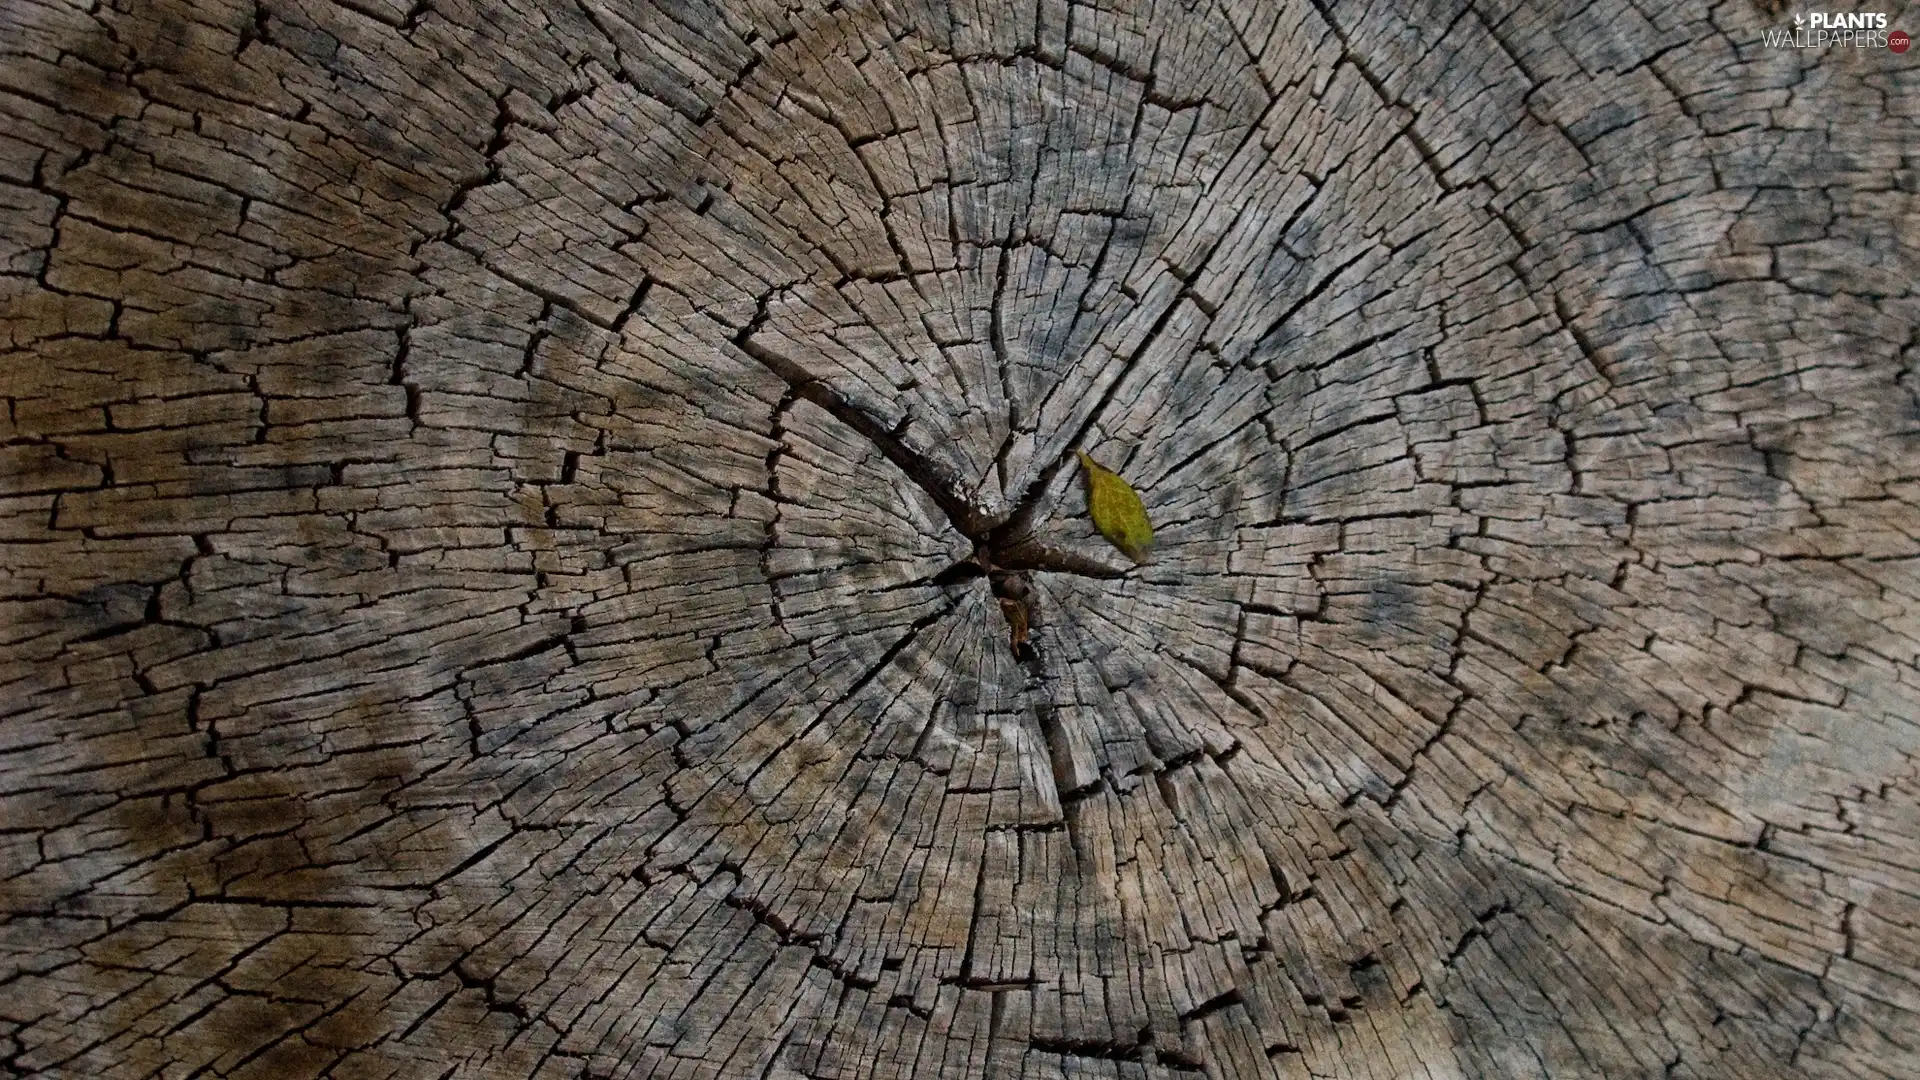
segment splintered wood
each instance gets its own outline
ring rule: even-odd
[[[1920,1077],[1920,355],[1919,62],[1881,50],[1764,50],[1765,5],[1460,3],[633,0],[10,0],[0,14],[0,570],[0,1074],[43,1077],[1038,1078]],[[1079,449],[1138,490],[1157,544],[1136,566],[1089,521]]]

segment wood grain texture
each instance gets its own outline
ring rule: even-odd
[[[1524,0],[1015,0],[414,0],[9,0],[0,19],[0,916],[0,1074],[57,1077],[849,1077],[1896,1078],[1920,1074],[1920,53],[1763,49],[1764,6]],[[1158,533],[1153,562],[1133,568],[1086,521],[1077,448],[1136,486]]]

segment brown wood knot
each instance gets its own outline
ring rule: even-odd
[[[986,528],[966,515],[949,515],[956,528],[975,542],[973,552],[931,579],[935,585],[952,586],[985,576],[1008,626],[1009,646],[1015,658],[1038,674],[1037,628],[1041,625],[1033,588],[1032,573],[1044,571],[1107,579],[1125,577],[1127,570],[1080,551],[1048,544],[1031,532],[1031,521],[1050,477],[1074,459],[1065,453],[1041,479],[1036,481],[1012,517]],[[1151,531],[1141,510],[1136,515],[1145,538],[1125,537],[1140,540],[1128,554],[1137,562],[1143,561],[1145,546],[1151,543]],[[1137,507],[1138,498],[1126,484],[1115,476],[1113,482],[1124,489]],[[924,478],[914,477],[924,488],[935,491]]]
[[[933,578],[933,584],[951,586],[985,577],[1009,627],[1009,646],[1015,657],[1022,662],[1034,662],[1040,659],[1032,638],[1032,630],[1037,625],[1030,569],[1007,569],[996,564],[993,550],[983,543],[970,555]]]
[[[1029,638],[1032,623],[1031,584],[1025,571],[989,570],[989,583],[1009,627],[1010,648],[1017,660],[1023,661],[1038,660],[1037,651]]]

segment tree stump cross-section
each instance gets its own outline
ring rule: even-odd
[[[57,1077],[1042,1078],[1920,1077],[1920,1003],[1920,59],[1882,47],[1773,48],[1791,13],[1771,5],[1528,0],[828,0],[12,0],[0,12],[0,1025],[0,1075]],[[1157,539],[1137,566],[1088,521],[1080,449],[1139,489]]]

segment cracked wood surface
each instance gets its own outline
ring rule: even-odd
[[[0,633],[0,1074],[75,1077],[1909,1077],[1920,1075],[1920,552],[1919,59],[1878,50],[1763,50],[1761,6],[1432,0],[1153,3],[533,0],[12,0],[0,9],[0,336]],[[1070,451],[1085,448],[1140,489],[1159,535],[1153,561],[1134,569],[1091,530]],[[1030,653],[1014,655],[1002,599],[1029,604]]]

